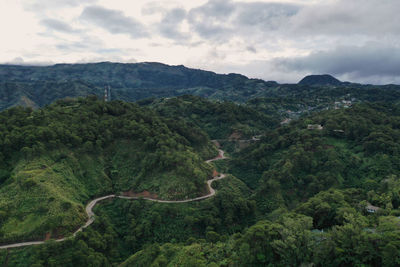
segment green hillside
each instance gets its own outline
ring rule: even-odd
[[[63,100],[43,109],[36,110],[15,108],[0,113],[0,144],[1,150],[0,161],[0,239],[2,243],[30,239],[43,239],[46,232],[55,237],[71,233],[86,221],[84,206],[89,199],[106,194],[132,190],[136,192],[148,191],[163,199],[182,199],[204,195],[206,188],[205,181],[211,177],[212,169],[204,160],[215,156],[217,152],[209,142],[207,135],[197,129],[191,129],[184,123],[160,118],[153,112],[132,104],[117,102],[104,103],[93,97],[76,100]]]
[[[78,100],[64,100],[39,111],[15,108],[2,112],[2,166],[0,191],[2,195],[2,240],[44,237],[48,231],[54,237],[69,233],[85,221],[83,207],[86,202],[95,196],[132,189],[152,192],[163,198],[180,199],[204,194],[204,183],[211,175],[212,167],[204,163],[205,159],[215,156],[216,152],[209,142],[209,136],[227,136],[241,124],[249,128],[248,134],[263,132],[262,137],[239,151],[228,153],[229,158],[212,163],[216,169],[229,175],[213,183],[217,193],[213,198],[197,202],[174,204],[149,202],[144,200],[109,199],[95,206],[96,219],[92,225],[72,239],[62,242],[49,241],[42,245],[0,251],[0,262],[13,266],[284,266],[396,266],[400,264],[400,164],[400,109],[397,103],[359,103],[348,107],[305,114],[287,124],[276,127],[263,114],[243,105],[215,102],[191,96],[142,101],[137,104],[98,101],[92,97]],[[34,198],[46,195],[46,200]],[[51,131],[43,129],[52,124]]]
[[[321,112],[294,122],[289,125],[270,132],[259,143],[241,151],[233,162],[231,172],[257,191],[255,195],[262,210],[269,212],[280,206],[292,207],[300,201],[305,200],[321,191],[331,188],[358,188],[366,195],[370,191],[369,202],[385,206],[391,201],[382,203],[371,195],[383,193],[379,191],[390,177],[397,177],[400,173],[400,169],[397,163],[399,148],[399,131],[400,111],[398,106],[368,104],[370,105],[357,105],[352,108]],[[324,129],[308,129],[310,125],[321,125]],[[398,201],[393,198],[393,207],[398,208]]]
[[[240,105],[230,102],[216,102],[208,100],[204,98],[188,95],[178,97],[159,99],[151,99],[139,101],[138,104],[150,105],[161,116],[177,120],[182,120],[194,125],[202,129],[209,135],[211,139],[227,139],[233,134],[232,138],[246,139],[256,135],[260,135],[266,130],[276,127],[279,123],[277,114],[265,114],[257,111],[244,105]]]
[[[300,82],[299,80],[299,84],[306,85],[340,85],[343,83],[331,75],[324,74],[326,75],[311,75],[304,77]]]
[[[0,65],[0,110],[5,109],[17,104],[34,107],[47,105],[60,98],[85,96],[92,94],[102,97],[104,93],[104,87],[109,85],[112,89],[112,98],[131,102],[150,97],[168,97],[186,94],[190,94],[217,99],[225,99],[237,101],[241,101],[261,90],[276,84],[255,79],[249,79],[243,75],[235,74],[223,75],[208,71],[187,68],[183,66],[171,66],[159,63],[145,63],[127,64],[105,62],[89,64],[59,64],[47,67]]]
[[[144,99],[153,98],[171,97],[189,94],[220,101],[230,101],[238,103],[244,103],[249,102],[250,106],[269,115],[277,113],[282,117],[299,117],[292,112],[306,113],[323,110],[327,108],[335,109],[335,102],[349,101],[353,103],[385,101],[398,102],[400,98],[400,87],[396,85],[365,85],[339,81],[329,75],[312,75],[304,78],[300,84],[279,84],[275,82],[258,79],[251,79],[239,74],[218,74],[208,71],[188,68],[181,65],[173,66],[151,62],[127,64],[103,62],[87,64],[58,64],[51,66],[24,66],[0,65],[0,111],[18,105],[35,108],[50,104],[56,100],[68,97],[84,97],[93,94],[103,98],[105,86],[110,86],[112,99],[133,102]]]

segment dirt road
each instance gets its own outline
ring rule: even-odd
[[[150,198],[142,197],[132,197],[116,195],[114,194],[100,197],[93,200],[89,202],[85,209],[88,216],[88,221],[75,232],[74,232],[72,236],[66,238],[56,239],[55,242],[61,242],[68,238],[72,238],[79,232],[91,225],[95,219],[95,215],[93,211],[94,206],[101,201],[106,199],[115,198],[126,199],[130,200],[137,199],[143,199],[155,202],[162,203],[168,203],[172,204],[192,202],[206,199],[211,197],[215,195],[216,191],[211,187],[212,182],[225,178],[227,176],[224,174],[220,174],[207,181],[207,183],[209,194],[199,197],[190,199],[182,200],[162,200]],[[5,245],[0,246],[0,249],[4,249],[35,245],[43,244],[46,241],[33,241],[31,242],[24,242]],[[226,159],[227,157],[224,156],[224,150],[218,149],[219,153],[217,157],[206,161],[207,164],[214,161]]]

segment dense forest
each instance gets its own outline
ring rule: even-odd
[[[160,100],[147,100],[136,105],[116,101],[107,103],[92,97],[76,100],[63,100],[38,111],[21,108],[13,108],[1,113],[2,127],[2,182],[1,186],[2,206],[2,242],[43,237],[49,229],[52,238],[68,233],[84,221],[83,204],[93,196],[133,188],[155,192],[164,198],[174,198],[202,194],[202,187],[212,169],[202,161],[217,154],[208,140],[218,125],[203,107],[213,109],[217,118],[232,114],[238,120],[227,120],[216,133],[236,132],[237,122],[263,133],[261,138],[247,147],[230,154],[230,159],[214,163],[216,169],[230,174],[228,178],[217,182],[213,185],[218,192],[215,197],[199,202],[176,204],[151,203],[145,200],[108,200],[95,207],[96,219],[93,225],[73,238],[61,243],[50,241],[42,245],[9,250],[0,250],[0,260],[11,266],[141,266],[296,266],[302,265],[331,266],[365,265],[370,266],[397,266],[400,262],[400,196],[399,167],[400,109],[397,104],[356,104],[351,107],[312,113],[283,126],[265,124],[262,128],[265,116],[248,116],[249,108],[229,103],[215,103],[196,97],[185,96],[177,98]],[[195,190],[171,194],[170,188],[191,188]],[[169,161],[170,153],[175,153],[181,166]],[[183,179],[198,174],[199,182]],[[373,207],[375,212],[369,212],[366,207]],[[157,181],[151,177],[158,172]]]
[[[52,236],[62,236],[72,232],[85,221],[84,203],[95,196],[132,190],[136,192],[149,191],[163,199],[181,199],[203,195],[206,190],[205,182],[212,174],[212,169],[203,161],[217,154],[216,150],[209,142],[208,136],[198,129],[189,127],[183,122],[164,119],[157,116],[154,112],[141,108],[134,104],[119,102],[106,103],[93,97],[76,100],[61,100],[47,108],[34,111],[26,108],[13,108],[0,113],[0,222],[0,243],[7,243],[11,241],[42,238],[46,233]]]
[[[188,95],[174,98],[148,99],[142,100],[137,102],[138,104],[148,106],[155,110],[161,116],[177,120],[183,120],[204,130],[211,139],[242,139],[247,138],[264,133],[268,129],[275,128],[279,123],[279,119],[278,114],[268,114],[260,112],[245,105],[238,105],[232,102],[214,102],[200,97]]]
[[[19,105],[33,108],[42,107],[65,97],[80,97],[92,94],[103,97],[105,87],[110,86],[112,93],[112,99],[132,102],[153,97],[157,98],[178,96],[188,94],[221,101],[232,101],[238,103],[245,103],[254,99],[256,106],[268,112],[275,110],[288,116],[288,110],[306,112],[313,110],[321,110],[334,107],[335,102],[345,100],[354,102],[398,101],[400,97],[400,87],[396,85],[377,86],[373,85],[365,85],[347,82],[341,82],[329,75],[315,75],[307,76],[297,84],[282,84],[272,81],[266,81],[259,79],[251,79],[239,74],[217,74],[213,72],[188,68],[184,66],[171,66],[153,62],[130,64],[103,62],[88,64],[58,64],[51,66],[24,66],[0,65],[0,110]]]
[[[233,74],[225,75],[156,63],[125,64],[99,63],[38,67],[0,66],[0,140],[0,245],[36,240],[47,240],[45,244],[0,250],[0,263],[4,266],[400,266],[400,91],[397,85],[377,86],[342,82],[328,75],[308,76],[298,84],[276,84]],[[76,235],[59,243],[55,239],[69,237],[89,219],[85,208],[91,199],[112,194],[139,195],[164,200],[186,200],[208,194],[207,181],[220,173],[226,174],[225,179],[214,181],[215,196],[199,201],[184,203],[159,203],[141,199],[110,198],[94,206],[95,222]],[[111,85],[113,102],[101,100],[105,85]],[[226,152],[227,158],[209,163],[204,162],[218,155],[218,148]]]
[[[127,64],[105,62],[90,64],[60,64],[45,67],[0,65],[0,110],[16,105],[22,105],[30,107],[35,107],[47,105],[58,99],[69,97],[77,97],[92,94],[102,97],[106,86],[112,86],[112,98],[131,102],[151,97],[168,97],[189,94],[223,100],[243,101],[257,92],[278,84],[274,82],[267,82],[257,79],[250,79],[242,75],[236,74],[223,75],[201,70],[187,68],[183,66],[171,66],[159,63],[147,63]]]

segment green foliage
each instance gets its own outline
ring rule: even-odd
[[[329,110],[313,114],[276,129],[264,128],[260,123],[265,117],[254,116],[254,120],[245,112],[252,110],[227,103],[215,103],[188,96],[173,99],[153,100],[141,104],[152,108],[119,102],[103,103],[91,98],[77,100],[65,100],[40,111],[18,108],[12,109],[0,114],[1,139],[0,172],[3,178],[0,187],[0,233],[3,238],[33,238],[50,230],[53,236],[70,232],[84,221],[83,204],[93,196],[131,189],[155,193],[164,198],[182,198],[204,194],[204,181],[210,177],[212,167],[204,163],[204,159],[213,157],[216,151],[210,146],[208,136],[201,129],[209,128],[208,133],[223,136],[232,132],[239,122],[249,134],[265,131],[261,140],[238,152],[229,154],[231,159],[212,163],[218,171],[235,174],[212,183],[217,192],[213,198],[197,202],[176,204],[154,203],[143,200],[109,199],[95,207],[96,222],[76,237],[61,243],[49,242],[41,246],[10,250],[9,255],[0,250],[0,264],[7,260],[10,266],[107,266],[121,264],[125,266],[398,266],[400,262],[400,157],[400,108],[395,104],[360,104],[347,109]],[[380,208],[374,213],[368,213],[365,207],[371,204]],[[309,130],[308,124],[322,125],[323,130]],[[339,96],[347,90],[329,88]],[[226,124],[217,125],[220,118],[227,118]],[[212,112],[217,114],[218,120],[213,120]],[[33,197],[46,196],[46,201]],[[326,87],[321,94],[329,94]]]
[[[225,139],[229,137],[233,134],[242,139],[251,138],[252,136],[260,134],[267,129],[274,127],[278,124],[278,120],[272,116],[264,114],[245,106],[235,104],[231,102],[213,102],[200,97],[187,95],[175,98],[168,98],[152,101],[151,105],[160,115],[168,118],[172,118],[176,120],[183,120],[204,130],[209,135],[211,139]]]
[[[19,107],[10,109],[0,113],[0,150],[3,151],[0,164],[0,210],[6,213],[1,215],[0,236],[1,243],[25,240],[43,239],[45,234],[49,233],[54,237],[69,234],[85,222],[84,204],[95,196],[131,190],[138,192],[147,190],[165,199],[182,199],[204,195],[206,188],[205,182],[211,177],[212,169],[203,159],[213,157],[217,151],[210,143],[208,137],[200,129],[191,129],[183,122],[174,122],[161,118],[151,111],[132,104],[117,102],[106,103],[98,100],[94,97],[76,100],[61,100],[54,104],[36,111]]]
[[[222,100],[227,99],[234,101],[241,101],[270,87],[277,83],[253,79],[238,74],[220,75],[212,72],[186,68],[182,66],[170,66],[158,63],[123,64],[104,62],[93,64],[60,64],[44,67],[0,65],[0,110],[17,105],[32,107],[45,106],[61,98],[86,96],[92,94],[102,97],[104,92],[104,86],[108,84],[112,89],[112,98],[131,102],[151,97],[168,97],[186,94],[190,94]]]
[[[139,250],[146,244],[151,243],[164,243],[173,241],[178,242],[186,242],[192,238],[205,238],[214,241],[220,240],[222,235],[232,234],[252,224],[254,220],[255,204],[248,200],[249,192],[245,185],[234,177],[230,177],[212,184],[218,191],[217,195],[211,199],[198,202],[177,204],[173,205],[169,204],[155,203],[144,201],[136,201],[116,200],[111,202],[107,202],[95,209],[96,214],[109,222],[118,234],[127,253]],[[121,253],[125,250],[121,249]]]
[[[254,188],[257,192],[254,197],[261,212],[269,212],[281,206],[292,207],[321,191],[327,190],[332,187],[341,188],[357,187],[363,189],[364,194],[372,190],[376,192],[383,193],[380,189],[390,175],[399,175],[400,169],[398,164],[400,147],[400,133],[398,125],[400,111],[397,106],[371,104],[367,105],[357,105],[352,108],[317,113],[305,119],[301,119],[288,126],[269,131],[261,141],[238,153],[232,163],[231,172],[246,183],[250,188]],[[369,200],[376,204],[386,205],[389,201],[371,196]],[[307,130],[307,124],[319,124],[323,126],[323,130]],[[398,207],[397,199],[391,205]],[[397,198],[397,192],[391,195]]]

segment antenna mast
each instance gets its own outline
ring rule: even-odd
[[[107,102],[111,101],[111,88],[108,84],[106,87],[105,85],[104,94],[104,101]]]

